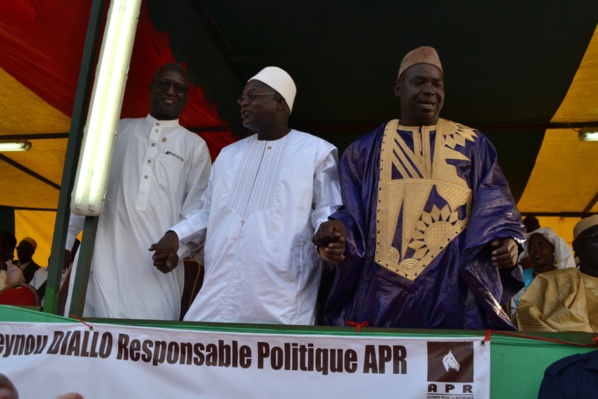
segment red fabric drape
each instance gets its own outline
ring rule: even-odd
[[[0,2],[0,67],[49,104],[68,116],[72,115],[80,67],[92,1],[48,0],[18,0]],[[126,117],[141,117],[146,115],[149,109],[148,85],[156,68],[165,63],[176,61],[171,52],[167,33],[158,33],[152,25],[145,0],[140,15],[121,116]],[[191,87],[188,104],[181,116],[181,124],[193,130],[215,128],[218,132],[201,134],[209,145],[213,159],[223,146],[234,141],[234,137],[228,132],[220,132],[220,129],[228,129],[228,123],[219,116],[216,105],[207,103],[201,87]]]

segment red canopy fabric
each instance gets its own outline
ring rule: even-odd
[[[80,67],[92,1],[36,0],[22,0],[15,2],[0,2],[0,53],[0,67],[49,104],[66,115],[72,116]],[[141,10],[122,110],[121,117],[141,117],[146,115],[149,109],[148,85],[156,68],[163,64],[176,61],[170,49],[168,34],[156,32],[149,17],[147,6],[144,0]],[[219,116],[217,106],[207,102],[200,87],[191,87],[188,104],[180,119],[182,125],[194,131],[199,131],[210,147],[213,159],[223,146],[235,140],[228,130],[229,124]]]

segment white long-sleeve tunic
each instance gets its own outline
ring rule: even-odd
[[[261,141],[254,135],[224,148],[214,164],[203,200],[203,208],[190,214],[173,228],[182,242],[198,239],[207,227],[207,236],[205,244],[205,274],[203,287],[185,316],[185,320],[198,321],[287,324],[314,324],[315,305],[320,278],[320,262],[311,239],[316,229],[341,203],[337,164],[337,150],[332,144],[309,134],[293,130],[283,138],[273,141]]]
[[[178,320],[179,316],[184,273],[182,263],[170,273],[164,274],[154,267],[149,246],[160,239],[168,228],[182,219],[183,215],[201,206],[201,195],[206,188],[211,166],[209,151],[203,139],[179,125],[178,120],[159,121],[149,115],[145,118],[120,120],[111,165],[104,208],[99,220],[85,305],[84,315],[90,317]],[[84,217],[71,215],[67,248],[71,247],[76,236],[83,227]]]

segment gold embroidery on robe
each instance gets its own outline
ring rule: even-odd
[[[453,239],[467,227],[471,209],[472,192],[466,181],[458,175],[455,167],[447,163],[447,160],[469,160],[465,155],[455,150],[456,145],[464,146],[466,141],[473,141],[478,137],[472,129],[444,119],[439,119],[437,126],[412,127],[401,127],[402,130],[410,130],[413,135],[413,150],[408,146],[397,132],[399,121],[393,120],[387,124],[382,143],[380,161],[380,178],[378,188],[376,262],[387,269],[412,281],[416,279]],[[447,202],[440,208],[434,204],[430,210],[425,208],[434,189]],[[402,219],[400,248],[393,247],[393,242],[399,220]],[[430,141],[430,133],[436,129],[436,134],[433,159]],[[403,178],[393,180],[392,175],[393,166]],[[459,215],[459,210],[465,205],[465,217]]]

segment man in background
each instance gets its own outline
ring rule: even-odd
[[[572,331],[593,332],[598,331],[598,215],[593,215],[580,220],[574,228],[574,235],[573,248],[579,260],[579,269],[570,268],[539,274],[533,281],[521,299],[515,315],[517,324],[521,331],[537,331],[560,332]]]
[[[24,276],[27,283],[30,284],[35,274],[40,268],[41,266],[36,263],[32,258],[37,248],[37,243],[32,237],[27,237],[22,239],[18,246],[16,247],[18,259],[18,266],[22,271]]]

